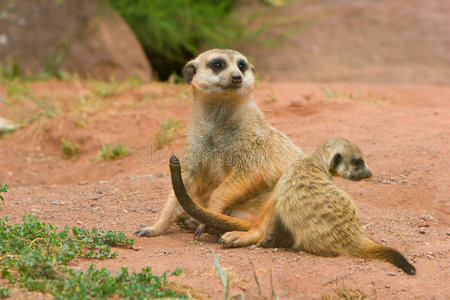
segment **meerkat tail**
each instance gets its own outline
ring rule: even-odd
[[[372,258],[386,261],[401,269],[406,273],[412,275],[416,274],[416,270],[414,266],[410,264],[402,254],[396,250],[377,243],[368,238],[365,238],[360,248],[360,253],[357,255],[366,258]]]
[[[180,163],[178,159],[175,155],[172,155],[169,163],[171,174],[173,188],[176,198],[185,211],[200,222],[212,228],[226,232],[231,231],[246,231],[251,229],[252,225],[252,220],[241,219],[213,212],[208,210],[194,202],[187,193],[184,184],[182,180]]]

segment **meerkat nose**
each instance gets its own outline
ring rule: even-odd
[[[231,81],[233,82],[231,83],[241,83],[242,81],[242,76],[238,74],[239,75],[234,75],[230,76],[232,77]]]

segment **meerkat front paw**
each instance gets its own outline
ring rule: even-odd
[[[160,235],[160,232],[153,227],[145,227],[147,228],[139,229],[133,232],[133,235],[137,235],[139,237],[155,237]]]
[[[224,246],[229,247],[242,247],[251,245],[255,243],[254,240],[255,240],[254,235],[248,232],[240,231],[231,231],[233,232],[228,232],[223,235],[222,236],[219,240],[219,242],[224,244]]]

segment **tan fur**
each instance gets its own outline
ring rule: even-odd
[[[184,71],[185,80],[192,85],[193,101],[192,123],[189,130],[185,151],[182,157],[182,177],[188,193],[199,205],[207,207],[210,212],[222,213],[226,210],[231,211],[231,216],[246,217],[254,220],[259,215],[268,193],[272,190],[292,158],[303,153],[286,136],[269,125],[252,99],[254,80],[253,68],[244,56],[237,51],[215,49],[203,53],[186,65]],[[172,191],[160,218],[154,225],[134,232],[140,236],[156,236],[164,233],[184,212]],[[214,62],[222,63],[223,68],[219,70],[214,69]]]
[[[365,236],[363,232],[357,216],[355,207],[349,195],[332,183],[332,176],[338,176],[356,181],[370,177],[372,173],[363,160],[363,156],[357,145],[343,138],[332,138],[321,143],[313,152],[306,156],[297,156],[283,174],[271,194],[255,224],[251,226],[238,220],[229,217],[225,218],[218,214],[211,215],[207,210],[196,206],[183,191],[184,187],[180,176],[176,174],[176,164],[171,160],[171,166],[173,185],[179,201],[188,208],[188,212],[195,217],[199,216],[204,219],[206,224],[222,230],[249,230],[247,231],[232,231],[225,233],[219,240],[232,247],[244,246],[257,243],[265,247],[289,247],[322,256],[333,256],[344,255],[385,260],[402,269],[409,274],[415,274],[415,268],[396,250],[374,242]]]
[[[358,219],[355,206],[349,195],[332,183],[331,179],[332,175],[354,180],[360,180],[371,176],[370,170],[363,161],[362,153],[355,144],[347,140],[340,139],[329,139],[324,142],[309,155],[295,159],[280,179],[273,193],[274,208],[272,220],[266,235],[260,244],[264,246],[270,246],[271,241],[281,228],[292,235],[292,248],[323,256],[334,256],[343,255],[386,260],[402,269],[409,274],[415,274],[415,269],[398,251],[376,243],[365,236]]]

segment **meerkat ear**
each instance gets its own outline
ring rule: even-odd
[[[253,74],[257,73],[256,72],[255,68],[253,64],[249,64],[250,66],[250,68]]]
[[[195,61],[191,61],[187,63],[183,69],[183,76],[186,83],[190,84],[192,81],[197,69]]]

